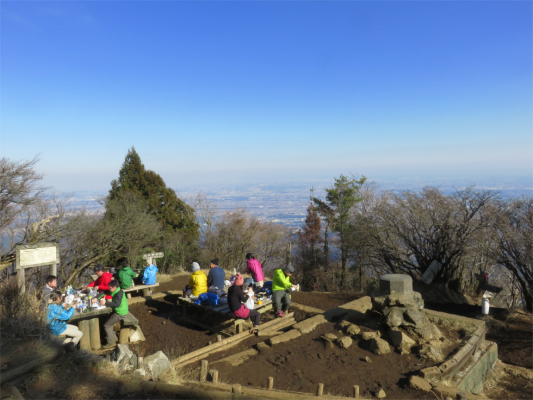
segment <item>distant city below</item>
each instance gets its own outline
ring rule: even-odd
[[[263,220],[267,220],[283,224],[290,227],[297,228],[303,224],[310,199],[310,188],[315,187],[315,196],[322,197],[324,193],[324,188],[332,186],[333,181],[316,181],[314,185],[309,183],[257,184],[249,183],[237,184],[201,186],[191,186],[175,189],[180,197],[187,201],[193,197],[201,190],[207,197],[211,199],[221,213],[229,211],[239,207],[247,209],[254,215]],[[501,179],[486,179],[482,182],[465,179],[443,180],[417,180],[381,181],[377,182],[381,190],[393,190],[397,191],[410,190],[420,191],[424,186],[437,186],[446,193],[451,193],[458,189],[474,186],[479,190],[493,190],[499,192],[504,197],[533,196],[533,183],[531,177],[507,179],[503,183]],[[83,191],[74,193],[73,205],[78,206],[84,205],[90,208],[99,208],[96,198],[106,195],[107,191]]]

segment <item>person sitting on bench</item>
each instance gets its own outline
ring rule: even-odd
[[[196,262],[192,262],[192,270],[193,272],[189,280],[189,284],[183,289],[183,297],[188,296],[197,296],[208,291],[207,282],[207,277],[204,272],[200,270],[200,265]]]
[[[244,279],[241,274],[236,274],[235,281],[233,285],[228,290],[228,297],[227,295],[229,309],[235,318],[244,319],[251,318],[255,329],[250,329],[250,333],[258,332],[256,328],[260,325],[260,313],[256,310],[250,310],[244,305],[250,296],[253,296],[253,289],[249,288],[246,296],[243,291]]]
[[[225,271],[218,266],[218,257],[210,261],[210,270],[208,275],[207,286],[210,287],[214,286],[219,289],[223,289],[225,285],[224,286],[225,276]]]
[[[113,309],[114,311],[109,319],[104,324],[104,328],[106,332],[107,340],[107,344],[102,348],[109,348],[114,346],[116,341],[116,335],[113,328],[114,324],[123,320],[127,316],[129,312],[127,299],[124,293],[120,287],[120,283],[116,280],[109,281],[109,290],[111,293],[112,301],[105,301],[104,305]],[[95,297],[91,302],[96,303],[97,299]],[[105,295],[101,294],[98,298],[99,300]]]
[[[276,317],[283,317],[286,312],[287,314],[291,301],[290,293],[292,287],[296,287],[291,283],[290,278],[294,270],[290,262],[287,266],[282,269],[280,268],[275,270],[272,281],[272,298]]]
[[[128,264],[127,258],[124,258],[119,261],[119,264],[121,267],[118,274],[119,276],[120,285],[121,289],[128,289],[134,287],[133,278],[136,278],[136,274],[131,268]]]
[[[99,294],[101,294],[108,290],[109,290],[109,283],[113,278],[111,273],[105,271],[102,264],[96,264],[94,271],[98,278],[90,284],[84,289],[87,289],[93,287],[98,290]],[[105,299],[109,300],[113,297],[106,295]]]
[[[57,277],[53,275],[49,275],[46,279],[46,283],[41,290],[41,300],[40,309],[41,311],[47,308],[49,302],[50,296],[53,293],[57,286]]]
[[[142,279],[142,283],[145,285],[152,285],[156,283],[156,274],[158,271],[158,267],[157,269],[156,265],[151,263],[151,259],[147,259],[147,267],[144,269]]]
[[[62,295],[58,292],[54,292],[49,295],[50,303],[46,309],[47,313],[47,322],[49,325],[54,336],[64,335],[68,337],[65,342],[70,338],[74,346],[78,344],[83,334],[76,325],[67,324],[67,322],[72,316],[75,310],[72,305],[62,304]]]

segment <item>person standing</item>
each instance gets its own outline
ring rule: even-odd
[[[256,286],[262,288],[264,283],[264,276],[261,264],[251,253],[247,253],[246,256],[247,262],[247,266],[246,273],[251,274]]]
[[[292,287],[297,288],[291,283],[290,278],[295,271],[290,262],[286,267],[277,269],[274,272],[272,283],[272,288],[274,308],[275,315],[278,317],[283,317],[288,311],[291,301],[290,293]]]
[[[152,265],[151,259],[147,259],[146,264],[147,262],[147,265],[143,272],[142,281],[143,285],[152,285],[156,283],[156,274],[158,271],[157,265],[153,264]]]
[[[49,296],[51,302],[46,309],[47,313],[47,322],[51,329],[53,335],[56,336],[63,335],[67,336],[66,343],[69,338],[75,347],[78,344],[83,334],[76,325],[67,324],[67,322],[72,316],[75,310],[71,305],[61,305],[62,297],[61,293],[53,292]]]
[[[109,290],[111,293],[112,300],[110,301],[106,300],[104,304],[101,304],[113,309],[113,312],[111,316],[104,324],[104,328],[106,332],[107,340],[107,344],[102,348],[109,348],[114,346],[116,341],[116,335],[113,327],[115,323],[119,322],[125,318],[129,311],[127,299],[123,291],[120,287],[120,283],[116,280],[111,280],[109,283]],[[105,294],[101,294],[97,299],[92,299],[93,303],[102,298]]]
[[[253,296],[253,289],[249,287],[246,296],[243,290],[244,279],[241,274],[236,274],[235,283],[228,290],[228,306],[230,311],[236,319],[237,318],[244,319],[251,318],[254,328],[249,333],[257,332],[257,328],[260,323],[260,313],[256,310],[250,310],[244,305],[250,296]]]
[[[87,289],[93,287],[101,294],[109,290],[109,283],[113,278],[111,273],[105,271],[102,264],[96,264],[94,271],[98,278],[90,284],[84,289]],[[111,295],[106,295],[105,299],[109,300],[111,299]]]
[[[214,286],[219,289],[223,289],[225,285],[224,286],[225,276],[225,271],[221,268],[218,265],[219,260],[216,258],[210,261],[210,270],[208,275],[207,284],[208,288]]]

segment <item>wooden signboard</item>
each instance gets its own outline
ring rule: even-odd
[[[50,266],[50,275],[57,275],[57,266],[60,262],[60,251],[58,243],[38,243],[36,244],[25,244],[16,246],[16,266],[19,285],[23,293],[25,290],[25,275],[24,270],[27,268],[46,266]]]

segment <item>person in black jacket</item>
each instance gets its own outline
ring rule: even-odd
[[[243,304],[248,300],[249,296],[253,296],[253,290],[250,288],[247,295],[245,295],[243,289],[244,279],[241,274],[236,274],[235,283],[228,290],[228,294],[227,296],[229,308],[234,317],[244,319],[251,318],[255,329],[250,329],[250,333],[258,332],[256,328],[260,325],[260,314],[258,311],[249,309]]]

